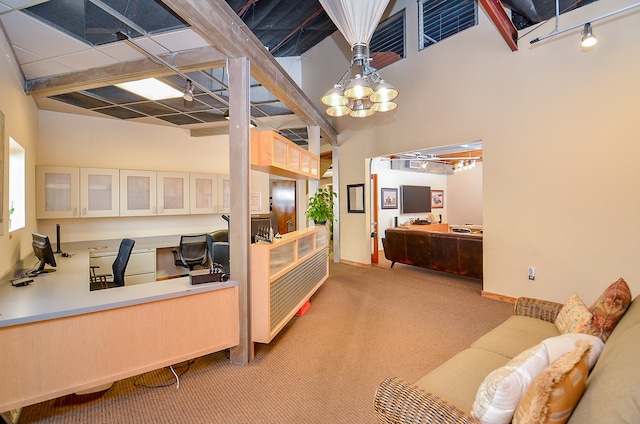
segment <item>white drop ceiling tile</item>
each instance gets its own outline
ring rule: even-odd
[[[209,44],[199,35],[190,29],[184,29],[151,36],[152,39],[160,44],[170,51],[174,52],[189,49],[208,46]]]
[[[146,50],[153,54],[158,55],[169,53],[169,51],[154,41],[149,38],[143,37],[133,39],[133,42],[142,47]]]
[[[129,61],[144,58],[146,57],[143,54],[139,52],[132,47],[123,42],[115,42],[96,47],[96,49],[102,52],[119,61]]]
[[[39,1],[35,0],[2,0],[0,3],[5,4],[12,8],[21,8],[27,6],[31,6],[42,3],[43,3],[49,0],[43,0]]]
[[[96,67],[100,67],[112,64],[117,63],[117,60],[103,53],[92,48],[79,52],[78,52],[67,55],[55,57],[53,60],[63,65],[76,70],[84,70]]]
[[[23,49],[45,57],[53,57],[68,54],[79,51],[85,50],[88,46],[84,43],[36,19],[29,16],[22,12],[11,12],[0,17],[5,27],[11,43]]]
[[[35,62],[27,64],[21,66],[24,74],[37,78],[60,74],[70,72],[74,70],[54,61],[50,60],[42,60],[44,61]]]
[[[11,7],[10,7],[6,5],[1,2],[0,3],[0,13],[5,12],[11,10]]]
[[[13,46],[16,57],[19,64],[22,65],[33,62],[44,60],[45,58],[23,49],[17,46]]]

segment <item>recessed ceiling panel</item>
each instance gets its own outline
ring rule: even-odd
[[[195,98],[190,103],[182,98],[176,98],[174,99],[168,99],[157,101],[163,104],[176,110],[183,112],[202,111],[211,109],[212,107],[199,101]]]
[[[53,99],[76,106],[87,109],[110,106],[111,104],[109,103],[84,94],[80,92],[71,93],[63,94],[51,97]]]
[[[176,113],[176,111],[165,106],[159,103],[150,101],[146,102],[132,104],[128,104],[127,107],[150,116]]]
[[[123,108],[119,107],[107,107],[109,108],[95,109],[95,111],[101,113],[114,117],[122,119],[131,119],[145,117],[140,113]]]
[[[107,86],[98,88],[85,90],[99,97],[107,100],[113,103],[118,104],[132,103],[137,102],[146,101],[147,99],[137,95],[125,90],[123,90],[115,86]]]
[[[159,116],[156,118],[178,125],[198,124],[202,122],[187,115],[180,114],[178,115]]]
[[[205,122],[221,122],[226,121],[223,115],[223,114],[213,111],[205,111],[203,112],[193,112],[188,115],[190,115],[196,118]]]

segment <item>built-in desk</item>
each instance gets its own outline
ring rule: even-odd
[[[149,283],[89,292],[89,243],[72,243],[61,247],[72,257],[56,255],[57,271],[34,277],[34,282],[24,287],[12,287],[7,276],[0,281],[0,411],[5,411],[91,388],[238,345],[239,341],[239,316],[238,285],[236,281],[191,285],[187,276]],[[136,240],[136,248],[144,248],[147,242],[156,247],[164,242],[160,239]],[[28,265],[36,263],[32,255],[23,262]],[[109,242],[97,242],[102,247]]]

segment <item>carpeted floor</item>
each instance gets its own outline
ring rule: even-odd
[[[373,396],[378,385],[386,376],[393,375],[414,381],[472,343],[477,338],[506,319],[512,312],[512,305],[480,297],[481,285],[479,281],[400,264],[391,269],[386,266],[365,268],[331,263],[329,278],[311,299],[311,307],[304,316],[294,318],[270,345],[257,344],[255,359],[246,366],[231,365],[222,351],[173,367],[178,374],[183,372],[178,388],[171,370],[163,369],[118,382],[101,395],[71,395],[23,408],[19,423],[259,423],[374,423]]]

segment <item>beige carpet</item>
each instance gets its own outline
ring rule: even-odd
[[[375,389],[386,376],[393,375],[414,381],[472,343],[475,339],[507,318],[512,312],[512,305],[480,297],[481,283],[475,280],[398,264],[392,269],[385,267],[364,268],[332,263],[329,278],[311,300],[311,308],[304,316],[294,318],[270,345],[256,345],[256,359],[246,366],[231,365],[223,352],[212,354],[175,368],[177,373],[183,372],[178,389],[171,370],[163,369],[118,382],[103,395],[69,396],[24,408],[19,423],[318,423],[375,423],[372,405]]]

